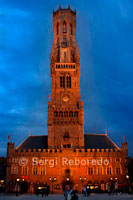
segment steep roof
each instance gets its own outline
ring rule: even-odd
[[[85,149],[119,149],[119,148],[107,135],[103,134],[86,134],[84,135],[85,143]],[[30,136],[23,141],[16,149],[20,150],[27,149],[25,150],[32,149],[47,149],[48,147],[48,136],[46,135],[43,135],[39,136]]]
[[[85,143],[85,149],[119,149],[119,148],[107,135],[103,134],[85,134],[84,137],[85,141],[84,139]]]
[[[30,136],[19,145],[16,149],[20,150],[27,149],[46,149],[48,148],[48,144],[47,139],[48,141],[48,137],[47,135],[43,135],[39,136],[35,135],[37,136]]]

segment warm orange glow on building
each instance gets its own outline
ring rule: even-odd
[[[48,118],[47,122],[48,126],[48,135],[40,136],[35,136],[29,135],[29,137],[16,148],[15,148],[13,143],[8,143],[7,156],[7,177],[8,189],[11,190],[11,183],[13,188],[17,178],[26,180],[29,184],[29,191],[34,191],[35,186],[49,185],[51,189],[53,188],[54,192],[61,192],[65,184],[72,184],[75,189],[81,191],[83,185],[91,185],[92,188],[100,188],[106,191],[108,183],[112,180],[122,183],[126,182],[126,175],[128,174],[127,167],[127,161],[128,151],[126,142],[122,143],[121,148],[114,144],[105,131],[105,134],[84,134],[84,108],[83,101],[81,101],[80,90],[80,56],[78,46],[76,39],[76,11],[72,11],[69,6],[68,9],[63,9],[59,8],[57,11],[53,12],[53,42],[51,54],[51,77],[52,81],[51,88],[51,99],[48,103]]]

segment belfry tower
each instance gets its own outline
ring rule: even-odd
[[[62,9],[60,6],[57,11],[53,11],[53,43],[51,53],[51,76],[52,80],[51,89],[52,94],[51,101],[48,102],[48,118],[47,122],[48,126],[48,148],[84,148],[84,114],[83,103],[80,96],[80,56],[78,46],[76,39],[76,11],[72,11],[69,6],[68,9]]]

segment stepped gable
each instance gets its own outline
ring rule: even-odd
[[[23,141],[16,149],[18,150],[29,149],[33,149],[31,150],[36,149],[47,149],[48,147],[48,142],[47,144],[48,137],[47,135],[43,135],[39,136],[35,135],[37,136],[30,136]]]
[[[119,148],[107,135],[103,134],[85,134],[84,137],[85,145],[85,149],[119,149]]]

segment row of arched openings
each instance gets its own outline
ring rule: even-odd
[[[76,110],[75,112],[71,111],[70,112],[64,111],[66,112],[58,111],[60,112],[56,111],[54,113],[55,118],[56,117],[78,117],[78,113]]]

